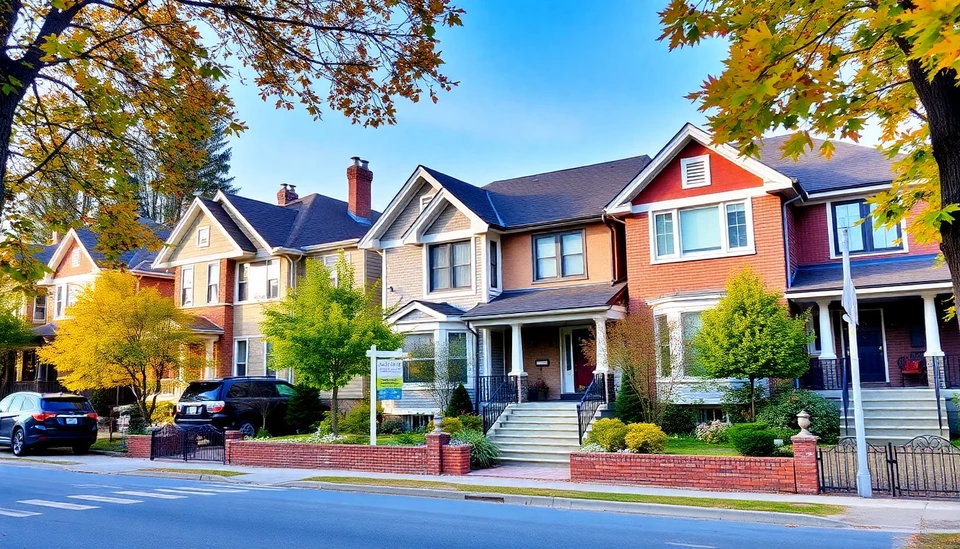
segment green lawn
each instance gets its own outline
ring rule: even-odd
[[[692,437],[681,437],[669,437],[664,454],[685,455],[704,455],[727,456],[738,456],[740,455],[733,447],[726,444],[709,444]]]
[[[955,447],[960,448],[960,439],[955,439],[951,442]]]
[[[464,492],[477,492],[512,495],[555,497],[620,502],[661,504],[700,507],[805,514],[826,517],[843,514],[846,510],[844,506],[825,504],[795,503],[741,499],[725,499],[701,497],[645,495],[536,488],[470,485],[442,482],[401,479],[383,479],[360,477],[319,476],[302,479],[306,481],[361,485],[369,485],[414,488],[422,488]]]
[[[100,438],[91,446],[91,450],[102,451],[122,452],[126,452],[126,447],[125,442],[120,438],[118,437],[111,441],[107,438]]]
[[[176,473],[207,475],[212,475],[226,477],[231,477],[243,475],[248,473],[224,470],[204,469],[190,469],[168,468],[149,468],[147,469],[141,469],[138,471],[145,472]]]
[[[960,546],[960,534],[915,534],[910,540],[907,546],[910,549],[954,549]]]

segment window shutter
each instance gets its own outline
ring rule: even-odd
[[[710,185],[709,155],[703,155],[697,157],[681,159],[682,185],[683,188],[706,186]]]

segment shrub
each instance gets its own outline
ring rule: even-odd
[[[474,414],[473,403],[466,389],[461,383],[454,389],[444,415],[450,417],[455,417],[466,414]]]
[[[458,416],[464,430],[470,430],[483,431],[483,420],[480,415],[465,414]]]
[[[127,434],[135,435],[146,434],[146,425],[138,405],[131,405],[129,412],[129,418],[127,426]]]
[[[768,457],[773,455],[776,449],[774,442],[776,436],[776,432],[763,423],[744,423],[732,425],[727,431],[727,435],[730,442],[737,451],[746,456]]]
[[[466,429],[457,433],[453,436],[453,440],[471,445],[471,469],[480,469],[489,467],[493,465],[499,460],[500,454],[499,448],[486,437],[481,431]]]
[[[442,421],[441,428],[443,432],[453,435],[465,429],[462,422],[458,417],[445,417]],[[428,425],[426,432],[429,433],[434,431],[435,427],[434,422],[431,420]]]
[[[156,403],[151,418],[151,425],[163,425],[173,423],[173,414],[176,408],[176,403],[169,401],[161,401]]]
[[[607,451],[603,447],[596,443],[589,443],[584,445],[580,448],[580,452],[593,453],[604,453]]]
[[[797,414],[804,410],[810,414],[811,426],[809,430],[821,439],[820,442],[827,444],[834,444],[839,440],[840,428],[840,414],[838,408],[831,402],[819,394],[806,390],[789,388],[778,392],[765,403],[757,413],[757,420],[778,429],[790,430],[789,436],[784,441],[789,443],[789,437],[798,434]]]
[[[604,418],[596,421],[587,437],[586,444],[596,443],[609,452],[615,452],[626,448],[626,442],[625,438],[627,431],[627,426],[619,419],[608,419]]]
[[[342,418],[338,423],[339,430],[343,433],[349,434],[368,435],[370,431],[370,401],[364,400],[353,406]],[[382,407],[378,401],[377,410],[377,418],[379,422],[383,412]]]
[[[396,417],[391,417],[393,418],[386,419],[381,423],[379,432],[383,434],[388,434],[395,435],[405,433],[407,429],[403,419]]]
[[[627,448],[636,453],[663,453],[665,449],[668,437],[659,426],[651,423],[635,423],[627,426],[627,431],[625,437],[625,441]]]
[[[667,434],[687,435],[693,433],[696,427],[696,411],[690,407],[686,407],[670,404],[664,411],[661,417],[660,426]]]
[[[294,387],[294,392],[287,402],[286,422],[290,429],[298,433],[310,432],[312,426],[321,421],[327,408],[320,400],[320,390],[304,384],[299,384]]]
[[[97,389],[92,391],[89,398],[91,405],[96,413],[101,417],[109,417],[113,403],[115,402],[115,395],[116,389]]]
[[[715,420],[709,423],[702,423],[697,426],[695,435],[697,439],[710,444],[719,444],[727,441],[727,432],[729,425],[719,420]]]
[[[399,446],[413,446],[425,444],[425,435],[421,433],[404,432],[394,435],[390,445]]]
[[[261,428],[262,429],[258,429],[254,437],[252,437],[256,440],[264,440],[271,439],[272,435],[265,429]]]
[[[615,417],[626,423],[633,423],[640,422],[646,419],[643,413],[643,406],[640,397],[625,379],[624,379],[618,392],[615,404]]]

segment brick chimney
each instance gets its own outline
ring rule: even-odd
[[[360,222],[371,223],[371,185],[374,173],[368,168],[368,161],[362,160],[358,157],[352,157],[353,164],[347,168],[348,192],[348,211],[353,218]]]
[[[280,189],[277,193],[277,205],[284,206],[298,199],[299,198],[295,190],[295,185],[282,184]]]

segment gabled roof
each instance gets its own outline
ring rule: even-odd
[[[835,150],[829,161],[817,152],[825,140],[811,137],[814,146],[813,150],[801,156],[795,161],[791,158],[783,158],[781,148],[791,134],[761,139],[757,142],[760,147],[760,162],[794,179],[806,194],[811,194],[891,183],[896,177],[893,167],[893,163],[880,149],[845,142],[832,140]]]
[[[388,320],[391,323],[403,323],[405,318],[412,313],[418,312],[422,315],[437,321],[445,321],[460,317],[465,311],[455,306],[445,302],[433,302],[421,300],[412,300],[401,307],[389,315]]]
[[[194,316],[188,328],[195,333],[224,334],[224,329],[217,324],[203,316]]]
[[[37,254],[38,258],[46,257],[47,266],[54,270],[63,259],[71,242],[76,241],[93,264],[95,269],[107,262],[105,255],[96,249],[99,241],[98,235],[88,227],[81,227],[75,229],[71,229],[57,245],[47,246],[41,254]],[[161,269],[153,269],[152,264],[159,251],[144,247],[122,252],[117,261],[128,270],[144,274],[169,275],[168,271]],[[147,218],[139,218],[139,223],[149,230],[161,241],[165,241],[170,233],[169,227]]]
[[[489,225],[498,227],[503,226],[503,222],[487,191],[475,186],[425,166],[421,168],[432,176],[452,195],[463,203],[469,209]]]
[[[464,320],[492,317],[518,315],[545,312],[560,312],[572,310],[607,307],[615,304],[626,288],[626,283],[611,284],[607,283],[600,283],[548,288],[541,288],[505,291],[488,303],[478,305],[462,315]]]
[[[205,209],[221,226],[227,234],[243,251],[255,253],[257,248],[250,240],[220,203],[206,198],[198,198],[199,203],[203,205]]]

